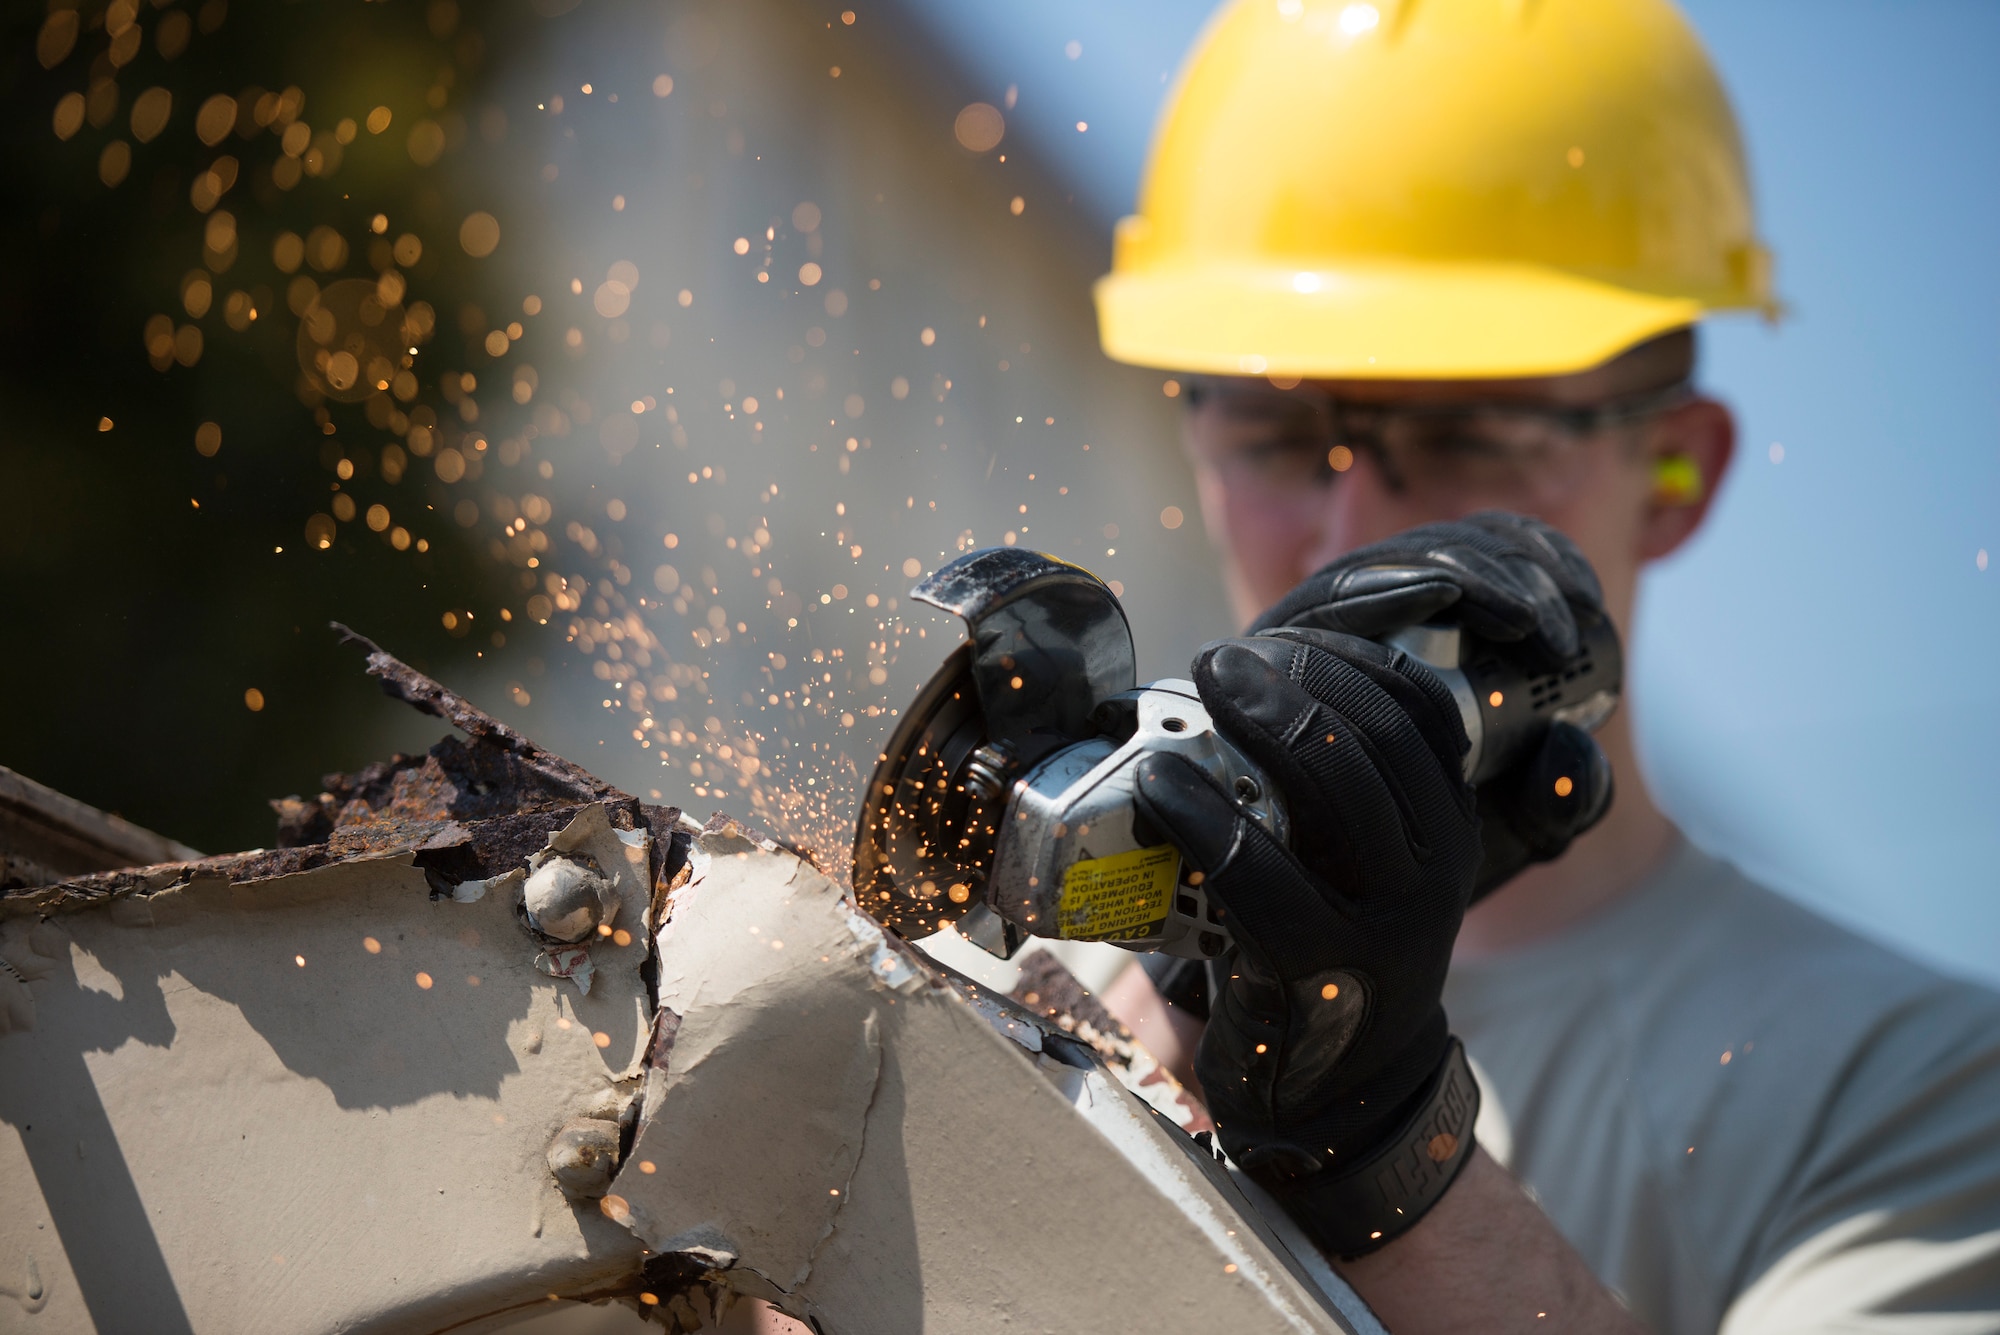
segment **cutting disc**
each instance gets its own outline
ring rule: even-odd
[[[968,791],[961,774],[966,758],[987,739],[974,685],[971,645],[961,645],[944,663],[905,712],[883,752],[863,802],[854,851],[853,885],[859,902],[882,923],[904,937],[922,937],[954,923],[983,902],[984,881],[992,856],[992,820],[977,792]]]

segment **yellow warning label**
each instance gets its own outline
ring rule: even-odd
[[[1162,845],[1074,863],[1065,873],[1059,907],[1059,926],[1061,939],[1120,940],[1154,935],[1166,917],[1178,875],[1179,856],[1175,847]]]

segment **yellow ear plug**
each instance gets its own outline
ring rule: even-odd
[[[1665,505],[1690,505],[1699,502],[1703,497],[1704,480],[1699,465],[1687,454],[1672,454],[1661,457],[1655,462],[1653,479],[1656,500]]]

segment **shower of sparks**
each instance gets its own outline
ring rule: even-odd
[[[840,385],[862,356],[845,318],[852,293],[882,285],[824,248],[825,229],[845,221],[810,199],[752,223],[689,285],[626,260],[588,265],[553,253],[523,260],[526,230],[492,202],[467,201],[422,224],[364,193],[433,168],[469,128],[495,144],[516,123],[563,126],[581,115],[709,115],[663,71],[630,88],[607,77],[546,87],[520,106],[473,108],[458,5],[431,0],[426,23],[449,63],[430,82],[323,109],[302,86],[192,96],[158,85],[128,94],[131,146],[117,117],[120,78],[136,84],[143,25],[166,63],[227,21],[223,0],[152,16],[135,0],[113,0],[99,29],[68,8],[50,11],[35,48],[44,68],[89,66],[87,91],[65,93],[52,111],[55,136],[94,156],[103,188],[118,191],[155,140],[193,135],[206,149],[185,199],[201,221],[172,299],[137,332],[156,371],[193,367],[221,340],[282,337],[296,362],[297,390],[327,482],[323,506],[296,517],[303,560],[369,538],[414,558],[444,541],[471,542],[509,582],[503,605],[438,605],[434,625],[493,652],[528,627],[588,660],[611,744],[661,777],[646,794],[747,809],[845,874],[860,790],[902,703],[890,673],[907,652],[924,675],[952,648],[931,612],[906,621],[909,583],[948,558],[982,543],[1042,543],[1029,527],[1072,492],[1047,475],[1026,474],[1028,502],[1005,497],[1008,528],[937,542],[938,502],[866,430],[885,411],[865,384]],[[800,383],[687,385],[675,359],[731,301],[786,300],[807,313],[789,356]],[[939,362],[888,381],[888,399],[930,424],[926,448],[952,459],[952,382]],[[1009,359],[1031,355],[973,309],[925,323],[912,342],[939,355],[986,338]],[[1003,110],[980,102],[960,112],[954,133],[979,154],[1001,143]],[[616,392],[585,395],[583,370],[645,349],[646,372],[619,365]],[[188,432],[204,460],[226,450],[222,426],[202,420]],[[600,443],[609,461],[586,489],[570,484]],[[266,220],[278,204],[317,211],[312,226]],[[544,187],[568,170],[549,155],[526,169]],[[1008,431],[1053,430],[1055,415],[1020,413]],[[889,516],[864,534],[849,499]],[[535,697],[518,681],[506,693],[521,708]],[[1183,511],[1167,506],[1160,526],[1179,529]]]

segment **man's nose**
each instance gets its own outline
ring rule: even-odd
[[[1302,579],[1356,548],[1389,536],[1409,525],[1396,516],[1403,507],[1401,499],[1386,486],[1378,465],[1363,453],[1320,494],[1313,537],[1306,552],[1304,569],[1297,573]]]
[[[1389,485],[1381,464],[1367,452],[1357,452],[1351,467],[1337,477],[1321,499],[1303,578],[1356,548],[1382,540],[1421,524],[1455,520],[1483,508],[1527,509],[1511,497],[1458,494],[1435,487]]]

